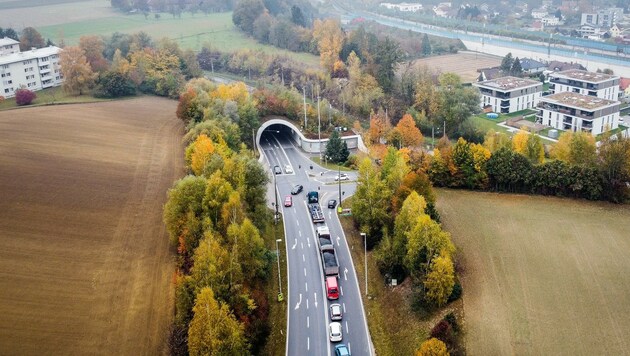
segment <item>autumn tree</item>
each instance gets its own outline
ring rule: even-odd
[[[268,275],[271,264],[271,256],[269,250],[265,247],[265,243],[258,230],[249,219],[245,218],[241,224],[235,223],[229,226],[227,232],[229,243],[232,249],[231,256],[236,264],[238,264],[242,267],[243,280],[250,284],[257,279],[262,279]]]
[[[430,41],[427,34],[425,33],[422,40],[422,48],[421,53],[422,51],[422,56],[425,57],[430,56],[432,52]]]
[[[630,138],[624,137],[619,134],[616,136],[604,137],[599,148],[599,168],[605,180],[605,197],[611,201],[619,203],[626,201],[630,198],[630,189],[627,184],[630,180]]]
[[[32,91],[27,89],[21,88],[15,91],[16,104],[19,106],[28,105],[30,105],[31,104],[33,100],[38,96],[35,95],[37,94]]]
[[[361,69],[361,59],[352,51],[348,58],[348,65],[349,81],[342,91],[341,96],[348,106],[356,113],[364,116],[369,115],[372,109],[375,105],[383,96],[383,92],[375,78]]]
[[[534,164],[539,164],[544,162],[544,146],[542,140],[540,136],[536,134],[530,134],[527,140],[526,152],[525,156]]]
[[[82,95],[84,91],[92,87],[97,76],[97,74],[93,72],[87,60],[83,51],[80,47],[70,46],[63,49],[60,54],[60,64],[62,73],[64,78],[63,89],[68,93],[78,95]]]
[[[449,253],[445,251],[442,251],[439,256],[434,259],[431,263],[430,269],[423,283],[426,289],[425,298],[428,302],[432,303],[440,307],[444,305],[447,301],[452,292],[455,281],[453,263]]]
[[[45,46],[45,41],[39,32],[35,28],[31,27],[27,27],[22,30],[19,40],[20,44],[19,42],[20,51],[27,51],[32,49],[30,48],[41,48]]]
[[[193,259],[194,263],[190,271],[196,294],[205,287],[211,287],[219,300],[228,301],[230,297],[230,286],[234,279],[242,281],[241,266],[233,261],[232,257],[226,248],[221,244],[220,237],[211,231],[206,231],[203,238],[199,243],[198,247],[194,251]]]
[[[94,72],[102,72],[108,69],[108,63],[103,54],[104,49],[105,45],[102,37],[93,35],[91,36],[81,36],[79,42],[79,46],[83,51],[85,55],[87,61]]]
[[[385,182],[380,178],[380,174],[369,158],[365,158],[359,165],[359,174],[357,188],[352,201],[352,210],[359,226],[367,228],[368,238],[368,246],[373,246],[380,240],[382,227],[387,225],[390,220],[388,209],[390,201],[390,193]]]
[[[422,343],[420,349],[416,352],[415,356],[448,356],[450,355],[448,351],[445,343],[440,340],[436,338],[432,338]]]
[[[431,219],[427,214],[420,214],[413,223],[412,227],[407,234],[407,252],[404,261],[405,266],[410,275],[418,282],[423,280],[429,269],[433,260],[443,253],[450,255],[454,252],[454,246],[451,241],[449,233],[442,230],[439,224]]]
[[[344,38],[339,21],[334,19],[327,19],[323,21],[318,19],[313,23],[313,37],[317,43],[318,48],[320,55],[320,61],[322,66],[328,73],[333,73],[334,63],[339,59],[339,55],[343,45]]]
[[[248,354],[249,348],[244,336],[244,328],[236,319],[230,310],[228,305],[217,301],[211,288],[206,287],[201,290],[196,299],[195,305],[193,308],[193,317],[190,324],[188,334],[188,349],[191,356],[212,355],[241,355]]]
[[[201,175],[203,172],[206,164],[215,150],[214,144],[210,138],[204,134],[200,134],[197,138],[191,145],[193,147],[192,152],[190,159],[190,165],[191,169],[195,175]]]
[[[228,203],[230,196],[234,190],[231,184],[227,180],[222,177],[221,171],[215,171],[208,179],[206,190],[203,199],[203,208],[206,215],[215,227],[219,228],[220,226],[227,227],[222,224],[222,219],[223,207]]]
[[[405,114],[395,127],[400,132],[402,143],[402,145],[408,147],[408,146],[415,147],[419,146],[423,141],[423,137],[421,132],[416,126],[415,122],[411,115]]]
[[[499,149],[504,147],[511,150],[513,146],[512,141],[509,136],[505,133],[492,130],[489,130],[484,137],[484,141],[483,146],[487,149],[492,153],[498,151]]]
[[[236,5],[233,12],[232,19],[234,24],[246,33],[251,34],[253,33],[255,20],[265,11],[265,6],[261,0],[240,0]]]
[[[593,166],[596,164],[597,156],[595,138],[588,133],[579,131],[574,133],[569,131],[562,134],[555,146],[551,149],[551,155],[552,157],[565,162],[576,165]]]

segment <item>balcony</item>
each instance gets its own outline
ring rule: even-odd
[[[571,124],[566,124],[566,122],[563,126],[563,130],[567,131],[571,130],[569,131],[573,131],[573,128]]]
[[[502,100],[501,103],[501,108],[505,107],[509,108],[510,107],[510,103],[509,100]]]
[[[568,124],[572,124],[573,122],[573,118],[569,116],[566,116],[566,114],[563,118],[563,123]]]

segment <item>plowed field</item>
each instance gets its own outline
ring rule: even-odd
[[[140,98],[131,100],[100,103],[30,108],[0,112],[0,354],[27,355],[56,354],[61,355],[144,355],[165,354],[168,328],[172,313],[172,255],[161,216],[167,190],[182,173],[182,123],[174,117],[176,101],[156,98]]]

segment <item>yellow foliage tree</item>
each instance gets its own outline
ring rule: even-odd
[[[553,146],[550,152],[551,157],[561,161],[568,162],[570,161],[571,146],[571,142],[573,137],[573,132],[568,131],[561,134],[559,138],[557,143]]]
[[[491,156],[491,152],[483,145],[479,144],[471,144],[470,149],[473,156],[474,165],[477,172],[482,172],[485,163],[489,160]]]
[[[499,132],[493,130],[489,130],[484,137],[484,141],[483,146],[493,153],[504,147],[512,150],[512,142],[509,137],[505,133]]]
[[[331,73],[334,68],[334,64],[339,58],[339,54],[342,48],[344,38],[339,21],[334,19],[327,19],[323,21],[316,19],[313,25],[313,36],[317,43],[320,54],[320,61],[322,66],[327,72]]]
[[[527,143],[529,136],[529,135],[528,131],[526,127],[522,127],[515,136],[513,136],[512,140],[514,151],[523,155],[527,155]]]
[[[215,90],[210,93],[210,98],[217,98],[221,99],[225,101],[230,100],[235,102],[240,105],[246,102],[249,98],[249,93],[246,86],[243,82],[236,82],[229,84],[222,84],[218,86]]]
[[[448,356],[450,355],[448,351],[445,343],[440,340],[436,338],[432,338],[424,342],[423,342],[420,348],[416,353],[416,356]]]
[[[430,302],[434,303],[439,306],[446,304],[448,298],[452,292],[455,280],[454,275],[454,267],[449,252],[443,249],[439,257],[437,257],[432,261],[429,273],[427,275],[424,284],[426,291],[425,299]]]
[[[396,127],[401,134],[402,142],[403,146],[409,147],[410,146],[414,147],[420,145],[423,141],[423,137],[421,132],[416,126],[415,122],[411,115],[405,114],[401,120],[398,123]]]
[[[214,144],[212,142],[205,134],[200,134],[197,138],[193,143],[193,149],[191,155],[191,169],[193,170],[194,174],[198,176],[202,174],[206,164],[215,150]]]
[[[80,95],[86,90],[92,86],[97,76],[97,74],[93,72],[87,60],[83,50],[79,47],[70,46],[63,49],[60,54],[60,65],[64,79],[63,86],[64,91],[68,93]]]

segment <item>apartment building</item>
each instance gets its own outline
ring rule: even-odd
[[[618,102],[596,97],[570,92],[563,92],[539,98],[537,119],[544,125],[558,129],[568,131],[582,131],[597,135],[609,130],[616,129],[619,124],[619,111],[620,103]]]
[[[382,7],[386,7],[388,9],[394,9],[403,12],[416,12],[422,10],[423,8],[422,4],[418,3],[389,3],[385,2],[387,3],[380,3],[381,8]]]
[[[484,108],[489,106],[492,107],[493,112],[506,114],[530,108],[535,108],[542,94],[543,85],[541,82],[527,79],[508,76],[476,83],[472,84],[480,89],[481,97],[481,107]]]
[[[59,56],[60,48],[53,46],[21,52],[19,49],[19,42],[6,37],[0,40],[0,95],[6,98],[15,96],[15,91],[21,88],[25,88],[34,91],[61,85],[63,78],[60,70],[59,61]]]
[[[570,70],[549,74],[550,89],[550,93],[570,92],[577,93],[614,101],[619,100],[619,91],[620,77],[615,75],[610,75],[602,73],[597,73],[574,69]]]
[[[580,25],[584,25],[588,24],[607,28],[612,26],[623,19],[623,8],[608,8],[606,9],[601,9],[596,12],[590,13],[582,13]]]

